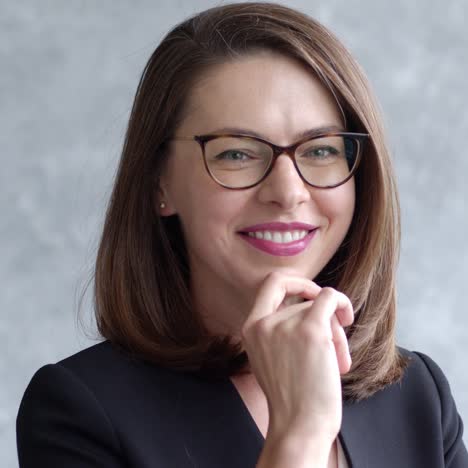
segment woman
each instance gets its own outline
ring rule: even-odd
[[[95,301],[98,329],[106,341],[53,365],[44,366],[35,374],[22,400],[17,423],[20,466],[115,467],[221,467],[442,467],[468,467],[468,456],[462,441],[463,427],[443,373],[429,357],[395,347],[395,274],[399,242],[399,209],[394,177],[378,113],[362,71],[339,41],[328,30],[307,16],[279,5],[250,3],[216,7],[185,21],[169,33],[150,58],[138,88],[98,254],[95,275]]]

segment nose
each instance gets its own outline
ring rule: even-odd
[[[283,209],[289,211],[293,209],[298,205],[310,199],[310,192],[307,185],[302,179],[297,171],[291,158],[284,154],[277,158],[271,171],[267,177],[260,185],[258,193],[259,200],[264,203],[272,203],[278,205]]]

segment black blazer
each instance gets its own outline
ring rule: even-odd
[[[42,367],[33,377],[23,397],[17,419],[17,439],[20,467],[83,468],[109,467],[214,468],[247,468],[255,466],[265,441],[232,382],[227,378],[212,380],[194,373],[180,373],[133,359],[106,341],[80,352],[56,364]],[[468,455],[462,440],[463,427],[447,382],[439,367],[426,355],[401,351],[412,358],[402,382],[390,386],[370,398],[355,404],[345,403],[340,440],[351,468],[468,468]]]

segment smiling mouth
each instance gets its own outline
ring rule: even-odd
[[[288,231],[261,231],[238,232],[242,237],[251,247],[273,256],[293,256],[301,253],[306,249],[314,237],[318,228],[310,230],[299,230],[299,229]]]
[[[276,231],[270,230],[260,231],[240,232],[240,234],[256,239],[261,240],[268,241],[277,244],[286,244],[302,240],[309,234],[317,229],[317,228],[310,230],[303,230],[299,229],[287,231]]]

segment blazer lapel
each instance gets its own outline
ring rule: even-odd
[[[222,379],[211,381],[204,378],[186,378],[186,383],[180,386],[182,390],[179,399],[179,416],[191,429],[184,439],[186,453],[192,461],[194,466],[202,466],[206,468],[226,468],[255,467],[264,443],[264,439],[234,386],[229,379]]]
[[[399,418],[399,399],[400,393],[398,385],[392,385],[368,398],[355,403],[345,402],[343,408],[342,426],[340,433],[340,439],[349,464],[351,468],[393,468],[397,466],[403,466],[400,461],[407,459],[411,450],[405,438],[404,432],[398,426]],[[416,468],[417,464],[413,464],[411,468]]]
[[[377,413],[372,413],[372,405],[366,400],[356,403],[345,403],[343,407],[343,414],[341,430],[339,436],[345,454],[350,468],[361,468],[374,467],[385,468],[385,462],[381,460],[375,461],[373,448],[376,442],[371,422],[373,418],[379,417]]]

